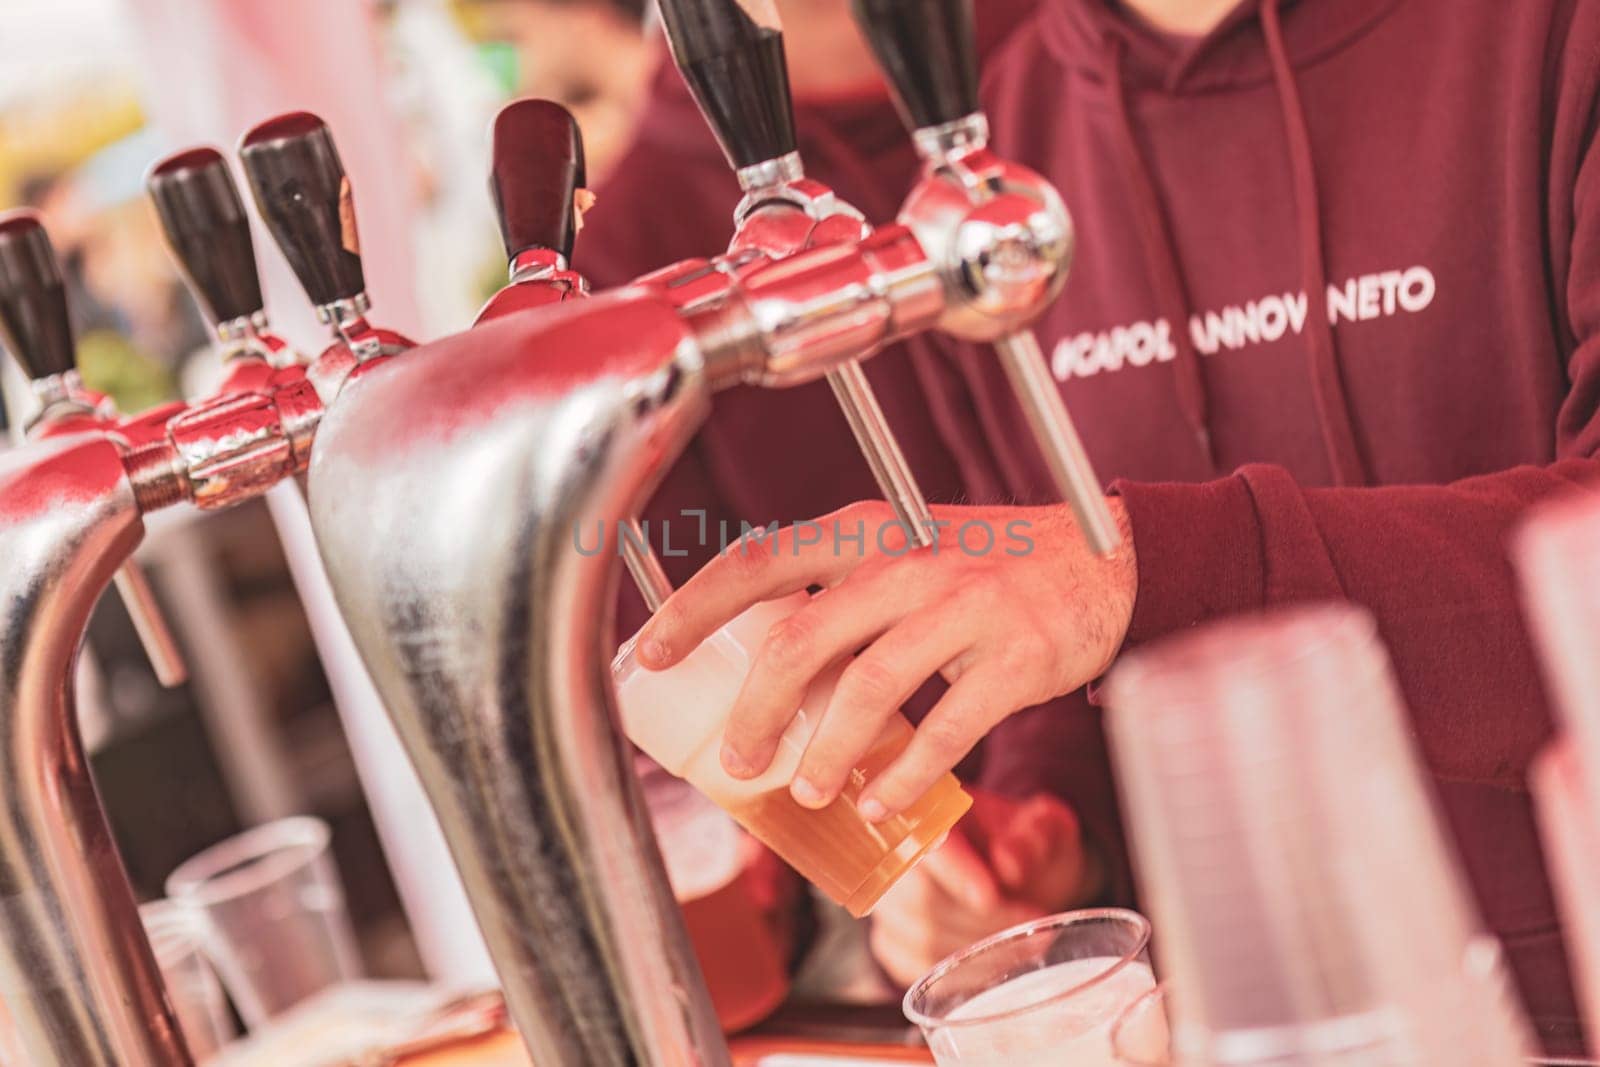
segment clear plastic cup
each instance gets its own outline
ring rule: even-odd
[[[1540,756],[1530,775],[1542,840],[1565,923],[1564,932],[1586,1029],[1591,1035],[1600,1034],[1600,916],[1594,904],[1600,891],[1600,756],[1600,495],[1588,492],[1540,509],[1517,536],[1514,552],[1522,588],[1523,602],[1562,735]]]
[[[639,770],[645,798],[673,891],[682,909],[690,937],[722,1028],[729,1033],[748,1028],[771,1014],[786,998],[789,987],[785,950],[763,912],[746,870],[747,839],[727,814],[688,784],[641,756]]]
[[[1581,772],[1579,749],[1570,736],[1556,739],[1535,761],[1530,772],[1530,787],[1537,805],[1538,824],[1556,896],[1564,918],[1564,934],[1573,965],[1575,984],[1588,1033],[1595,1034],[1600,1021],[1600,910],[1595,903],[1600,900],[1600,817],[1589,799],[1587,776]]]
[[[945,959],[909,989],[902,1004],[906,1017],[920,1027],[939,1067],[1018,1067],[1022,1065],[1070,1064],[1074,1067],[1113,1067],[1110,1027],[1126,1007],[1156,984],[1147,956],[1151,925],[1138,913],[1120,909],[1095,909],[1064,913],[1020,925],[983,940]]]
[[[1585,767],[1600,767],[1600,494],[1590,492],[1565,499],[1539,510],[1515,537],[1514,552],[1525,611],[1536,644],[1558,722],[1574,739]],[[1590,800],[1600,811],[1600,778],[1591,775]]]
[[[1161,935],[1163,970],[1185,994],[1172,1008],[1174,1058],[1183,1063],[1344,1065],[1382,1063],[1389,1067],[1520,1064],[1533,1043],[1509,989],[1497,944],[1486,937],[1445,834],[1386,658],[1370,616],[1349,605],[1326,604],[1212,624],[1125,658],[1108,679],[1109,728],[1143,898]]]
[[[686,779],[801,874],[857,917],[866,915],[888,889],[951,829],[972,804],[954,775],[947,774],[905,812],[876,824],[864,818],[856,807],[864,785],[904,750],[914,732],[903,716],[894,716],[841,795],[827,807],[813,811],[798,804],[788,792],[800,759],[845,665],[837,665],[818,679],[782,739],[778,754],[765,774],[748,781],[733,778],[721,768],[720,753],[724,725],[760,645],[772,625],[798,610],[809,600],[805,593],[755,605],[706,641],[674,668],[654,673],[636,663],[631,640],[622,647],[613,666],[624,730],[636,745],[672,774]]]
[[[1172,1067],[1171,1032],[1168,1016],[1168,983],[1163,983],[1152,988],[1128,1005],[1112,1025],[1110,1037],[1114,1063],[1119,1067]]]
[[[159,900],[140,906],[139,913],[180,1027],[190,1051],[197,1063],[204,1063],[216,1055],[237,1034],[233,1018],[217,975],[203,949],[203,934],[196,916],[190,909],[170,900]]]
[[[339,878],[330,850],[331,833],[326,823],[312,817],[293,817],[262,825],[216,844],[181,864],[166,880],[167,896],[192,911],[202,924],[205,947],[244,1022],[253,1029],[332,985],[360,978],[362,969]]]

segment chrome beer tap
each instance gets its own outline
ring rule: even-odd
[[[566,108],[549,100],[525,99],[506,104],[497,115],[492,129],[492,158],[489,185],[509,263],[509,284],[490,298],[475,322],[477,326],[514,312],[589,295],[588,281],[570,266],[583,208],[580,200],[588,197],[583,141],[577,122]]]
[[[501,109],[494,123],[490,189],[508,258],[510,281],[482,308],[475,326],[515,312],[590,295],[588,281],[571,267],[574,246],[588,197],[582,133],[574,117],[562,105],[546,100],[529,99],[512,102]],[[672,592],[672,585],[637,518],[628,518],[621,536],[621,547],[628,570],[648,609],[655,612]]]
[[[674,59],[736,173],[744,196],[734,212],[737,229],[724,264],[735,271],[821,245],[859,240],[871,230],[860,211],[836,196],[831,188],[806,176],[798,148],[781,24],[773,0],[658,0]],[[863,370],[856,361],[845,361],[825,375],[877,482],[914,546],[931,546],[936,530],[930,509]]]
[[[88,768],[72,706],[73,666],[91,608],[142,538],[144,513],[186,503],[208,510],[233,506],[305,472],[318,422],[355,370],[380,366],[396,346],[378,331],[349,324],[355,344],[336,343],[312,365],[271,368],[248,390],[237,377],[234,390],[110,424],[108,412],[70,394],[64,361],[52,366],[64,396],[49,396],[62,413],[54,431],[0,456],[0,653],[0,837],[0,995],[29,1063],[100,1067],[171,1067],[190,1063]],[[0,230],[0,281],[7,316],[20,316],[25,337],[48,337],[51,354],[65,351],[54,276],[43,269],[36,221],[26,216]],[[308,233],[299,246],[307,258],[326,262],[338,253],[317,248],[318,234]],[[312,157],[316,178],[327,178],[330,143]],[[275,168],[286,184],[302,190],[292,161]],[[235,361],[267,365],[258,351]]]
[[[293,347],[271,330],[263,299],[248,216],[225,157],[215,149],[200,146],[168,157],[153,166],[145,183],[167,243],[190,290],[212,328],[214,346],[230,379],[223,391],[252,388],[275,369],[303,362]]]
[[[913,333],[980,315],[1018,327],[1043,312],[1053,287],[990,284],[984,266],[1002,254],[1035,256],[1034,273],[1047,281],[1061,266],[1060,222],[1023,197],[1006,196],[985,206],[986,225],[964,229],[961,242],[929,248],[902,223],[781,256],[681,262],[613,292],[510,315],[373,368],[352,381],[320,427],[308,478],[319,546],[343,612],[440,817],[500,974],[512,1016],[540,1067],[722,1066],[729,1062],[656,847],[618,720],[610,671],[618,564],[584,542],[637,512],[709,412],[712,393],[737,383],[778,388],[811,381]]]
[[[1102,490],[1030,325],[1032,318],[1015,315],[1017,306],[1046,306],[1065,286],[1074,244],[1073,224],[1059,194],[1045,178],[988,150],[989,122],[979,105],[973,0],[851,0],[855,17],[876,55],[925,166],[923,178],[906,201],[900,216],[931,252],[956,263],[967,245],[989,245],[992,254],[950,280],[963,292],[959,313],[940,325],[948,333],[971,341],[992,342],[1062,497],[1069,503],[1090,546],[1103,555],[1113,551],[1121,539]],[[1012,219],[1025,211],[1029,224],[1019,228]]]
[[[366,317],[373,303],[366,291],[353,193],[330,130],[320,118],[304,111],[277,116],[249,130],[240,141],[239,154],[260,215],[316,309],[319,320],[332,328],[334,341],[311,366],[312,381],[325,402],[337,393],[348,375],[365,362],[414,348],[416,343],[398,333],[372,325]]]
[[[0,217],[0,339],[30,380],[39,408],[22,430],[26,440],[103,429],[125,444],[131,435],[115,432],[118,416],[110,399],[85,387],[76,368],[76,348],[71,328],[64,282],[50,239],[36,215],[26,212]],[[187,682],[187,671],[180,648],[141,566],[131,558],[116,572],[115,585],[159,683],[173,688]]]

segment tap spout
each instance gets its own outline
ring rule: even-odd
[[[167,1067],[192,1063],[169,1004],[83,752],[72,696],[73,667],[90,610],[142,536],[142,523],[118,446],[100,435],[80,435],[39,441],[0,457],[0,668],[0,904],[0,990],[27,1063],[104,1067]]]

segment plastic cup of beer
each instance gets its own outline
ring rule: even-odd
[[[360,959],[330,847],[331,833],[327,824],[313,817],[291,817],[262,825],[220,842],[184,862],[166,879],[167,896],[191,910],[202,925],[205,947],[242,1018],[253,1029],[329,987],[362,977]]]
[[[1151,924],[1137,913],[1121,909],[1091,909],[1060,914],[1013,927],[948,957],[910,988],[903,1001],[904,1014],[921,1029],[939,1067],[1015,1067],[1059,1064],[1074,1067],[1115,1067],[1109,1032],[1126,1008],[1156,985],[1148,957]]]
[[[139,913],[181,1030],[189,1050],[197,1063],[205,1062],[217,1054],[237,1033],[220,981],[204,952],[201,925],[190,909],[170,900],[159,900],[140,906]]]
[[[1168,1014],[1168,983],[1162,983],[1143,994],[1126,1007],[1113,1024],[1110,1035],[1114,1063],[1119,1067],[1172,1067],[1171,1030]]]
[[[864,786],[904,750],[914,733],[908,721],[896,714],[836,800],[821,810],[804,808],[788,791],[804,750],[846,664],[836,665],[817,680],[784,735],[773,763],[758,779],[740,780],[725,773],[719,759],[725,722],[768,629],[808,603],[803,593],[753,606],[669,670],[654,673],[636,664],[631,640],[622,647],[613,666],[624,730],[637,746],[673,775],[686,779],[802,875],[857,917],[867,915],[885,892],[949,831],[972,804],[954,775],[947,774],[905,812],[874,824],[856,808]]]

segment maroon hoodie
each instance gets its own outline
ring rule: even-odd
[[[1526,788],[1527,763],[1552,730],[1504,544],[1529,505],[1600,477],[1600,157],[1591,152],[1600,74],[1600,5],[1572,0],[1247,0],[1204,40],[1178,41],[1141,28],[1102,0],[1046,0],[1035,33],[1018,34],[990,66],[985,91],[998,149],[1052,178],[1077,219],[1078,255],[1065,294],[1040,323],[1040,337],[1102,477],[1115,480],[1131,516],[1141,576],[1130,646],[1218,615],[1306,599],[1348,597],[1376,614],[1414,717],[1415,730],[1488,923],[1505,940],[1524,995],[1548,1044],[1570,1046],[1576,1018]],[[947,440],[974,443],[968,463],[994,458],[1010,494],[1045,499],[1049,484],[990,352],[957,353],[980,424],[947,427]]]
[[[1347,596],[1378,616],[1485,918],[1506,943],[1526,1001],[1552,1050],[1575,1047],[1576,1016],[1525,787],[1526,763],[1551,730],[1503,543],[1528,504],[1595,477],[1593,411],[1599,392],[1600,251],[1594,166],[1585,172],[1600,65],[1600,6],[1571,0],[1248,0],[1206,39],[1184,43],[1139,28],[1103,0],[1044,0],[1038,19],[987,64],[986,98],[999,146],[1060,185],[1077,220],[1079,253],[1067,291],[1039,331],[1102,476],[1117,481],[1132,516],[1141,575],[1131,645],[1217,615],[1295,600]],[[703,505],[734,519],[795,521],[877,493],[824,386],[775,394],[741,389],[719,396],[713,419],[655,502],[656,516]],[[920,341],[867,364],[930,498],[1048,500],[1049,484],[990,353]],[[578,248],[579,265],[604,285],[725,244],[735,185],[682,90],[666,71],[632,154],[607,187]],[[1110,846],[1103,752],[1082,695],[1007,721],[985,747],[983,780],[1023,790],[1048,781],[1082,808],[1087,825]],[[914,169],[882,106],[801,114],[808,166],[878,220],[889,218]],[[680,581],[706,556],[694,547],[667,565]]]

